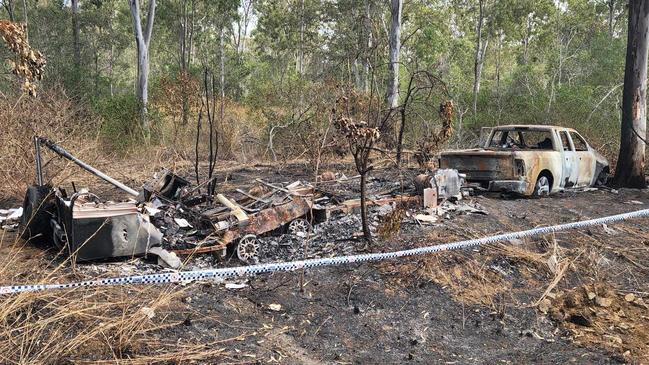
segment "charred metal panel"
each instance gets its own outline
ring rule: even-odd
[[[260,235],[271,231],[298,218],[302,217],[308,214],[311,208],[309,202],[305,199],[297,197],[294,197],[291,202],[278,206],[262,210],[258,213],[249,217],[248,225],[241,229],[242,234],[251,234]]]
[[[160,244],[163,235],[137,211],[137,207],[131,203],[110,204],[80,203],[76,199],[68,200],[59,197],[57,204],[60,219],[52,221],[55,243],[62,248],[77,261],[82,261],[139,255],[146,253],[148,248]]]
[[[516,160],[523,160],[525,167],[525,174],[520,176],[516,176],[516,179],[525,181],[527,184],[527,190],[522,194],[527,195],[531,195],[534,189],[534,185],[541,174],[549,174],[552,181],[552,191],[556,190],[563,186],[561,183],[562,169],[562,157],[560,153],[556,151],[516,151],[513,155]]]
[[[476,149],[474,150],[447,152],[442,154],[440,160],[440,169],[455,169],[466,176],[467,181],[488,181],[498,179],[505,179],[513,177],[513,161],[511,154],[493,151]]]
[[[183,178],[169,171],[165,170],[161,172],[160,176],[145,184],[143,190],[139,199],[142,201],[148,201],[154,195],[175,201],[180,200],[182,189],[190,185],[190,182]]]
[[[499,180],[490,182],[489,187],[489,191],[498,191],[511,192],[519,194],[528,194],[530,187],[530,183],[526,181],[522,180]],[[532,191],[534,187],[532,184]]]

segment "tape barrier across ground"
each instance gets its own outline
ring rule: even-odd
[[[468,248],[481,245],[546,234],[604,224],[608,224],[635,218],[649,217],[649,208],[636,211],[581,221],[537,228],[516,232],[431,246],[421,247],[405,250],[382,253],[375,253],[285,262],[261,264],[247,266],[193,271],[185,271],[101,279],[63,284],[43,284],[6,286],[0,287],[0,294],[6,294],[47,290],[117,285],[129,285],[192,282],[193,281],[220,278],[238,277],[277,272],[288,272],[304,268],[313,268],[384,260]]]

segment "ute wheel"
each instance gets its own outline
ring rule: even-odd
[[[537,180],[534,189],[532,196],[535,197],[540,197],[547,196],[550,194],[551,188],[551,183],[549,177],[546,175],[540,175]]]
[[[304,238],[308,236],[312,228],[310,223],[305,219],[299,218],[301,219],[296,219],[291,222],[288,227],[288,232],[292,235],[297,237]]]
[[[259,241],[255,235],[250,234],[241,238],[238,243],[236,249],[237,256],[240,261],[250,264],[254,264],[259,262],[259,256],[260,246]]]
[[[23,213],[20,226],[22,231],[21,238],[27,241],[40,244],[45,243],[49,243],[53,235],[53,231],[51,227],[50,220],[54,214],[55,206],[51,199],[53,191],[50,186],[44,185],[42,186],[29,186],[27,190],[23,204]]]

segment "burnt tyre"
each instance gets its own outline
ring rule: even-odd
[[[602,186],[606,186],[608,182],[610,175],[610,173],[608,167],[603,169],[602,170],[598,175],[596,180],[595,181],[595,186],[597,187]]]
[[[21,238],[30,242],[40,244],[51,243],[53,232],[50,221],[54,215],[55,207],[53,200],[53,189],[47,185],[42,186],[29,186],[26,192],[23,204],[23,213],[20,224],[21,234]]]
[[[549,196],[549,195],[551,191],[551,179],[547,175],[543,174],[538,177],[538,178],[535,184],[534,190],[532,196],[535,197],[540,197]]]

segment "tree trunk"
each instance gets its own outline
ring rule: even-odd
[[[190,23],[187,4],[187,0],[182,0],[181,7],[181,13],[179,19],[179,59],[180,77],[181,99],[182,125],[187,125],[189,117],[189,95],[188,84],[189,80],[188,75],[188,70],[191,52],[191,44],[193,29],[193,25]],[[192,6],[192,13],[193,11],[193,4]]]
[[[10,21],[13,22],[15,21],[14,13],[14,9],[13,0],[5,0],[1,2],[3,3],[2,4],[5,9],[6,10]]]
[[[399,168],[401,163],[403,147],[403,138],[405,129],[406,119],[406,106],[407,100],[400,109],[400,113],[401,121],[398,133],[397,147],[396,156],[396,167]]]
[[[115,45],[111,44],[109,56],[109,62],[108,66],[109,74],[109,88],[111,99],[114,95],[113,74],[114,58],[114,46]]]
[[[362,172],[360,175],[360,200],[361,216],[362,226],[364,237],[368,243],[372,243],[372,237],[368,222],[367,212],[366,197],[366,184],[367,172]]]
[[[523,62],[522,62],[525,66],[528,62],[529,46],[530,38],[531,40],[532,23],[531,14],[528,14],[526,22],[527,22],[527,24],[523,44],[524,42]]]
[[[617,186],[635,188],[646,188],[646,182],[644,173],[645,161],[647,69],[649,20],[649,2],[642,0],[630,0],[629,7],[628,34],[622,111],[621,142],[619,156],[613,183]]]
[[[484,58],[488,44],[488,39],[483,43],[482,36],[484,21],[484,0],[479,0],[479,15],[476,30],[476,45],[474,61],[474,77],[472,101],[473,112],[474,116],[477,114],[477,101],[480,88],[480,84],[482,69],[484,62]]]
[[[401,18],[402,10],[403,0],[391,0],[391,25],[389,37],[389,71],[388,82],[386,96],[386,103],[391,108],[397,107],[399,103],[399,61],[400,39]]]
[[[110,98],[114,97],[114,81],[113,76],[115,57],[114,46],[114,42],[111,42],[110,47],[108,61],[108,76],[109,86]],[[110,36],[114,35],[115,30],[114,27],[114,23],[115,14],[111,13],[109,17],[109,27],[108,31]]]
[[[129,0],[130,7],[137,50],[137,71],[136,94],[140,104],[140,114],[141,126],[147,138],[150,136],[150,123],[147,110],[148,100],[149,53],[149,47],[155,14],[156,0],[149,0],[148,11],[145,30],[143,30],[140,17],[140,9],[139,0]]]
[[[415,74],[412,74],[408,83],[406,93],[403,104],[400,109],[400,117],[401,121],[398,133],[397,145],[396,158],[395,156],[397,168],[401,168],[400,167],[402,156],[403,144],[403,140],[406,123],[406,109],[409,105],[412,94],[414,90],[413,85]]]
[[[223,127],[224,119],[225,97],[225,55],[224,32],[224,27],[221,27],[220,34],[220,100],[221,98],[220,107],[220,118],[221,128]]]
[[[614,29],[613,30],[614,24],[614,18],[615,0],[608,0],[607,3],[609,13],[608,15],[608,19],[609,35],[611,38],[613,37]]]
[[[80,27],[78,15],[79,11],[79,7],[78,0],[71,0],[72,17],[73,29],[73,39],[74,57],[74,61],[76,68],[80,67],[81,63],[80,44]]]
[[[361,77],[360,69],[360,65],[357,57],[353,62],[351,68],[355,86],[357,90],[363,90],[364,88],[363,81]]]
[[[300,20],[300,41],[298,53],[298,61],[297,70],[299,75],[304,75],[304,33],[305,29],[304,18],[304,0],[299,1],[301,5]]]
[[[150,122],[148,118],[148,86],[149,64],[148,49],[145,44],[138,42],[137,46],[138,64],[136,95],[140,102],[141,106],[141,124],[147,135],[150,133]]]
[[[369,93],[370,89],[370,52],[373,45],[372,40],[371,15],[371,9],[369,0],[365,0],[365,8],[364,27],[366,34],[367,40],[365,52],[364,67],[364,81],[363,81],[365,93]]]
[[[95,88],[94,93],[95,91],[95,96],[99,96],[99,81],[100,77],[99,62],[99,53],[96,47],[94,47],[93,54],[94,67],[95,75],[94,80]]]
[[[502,103],[501,80],[501,61],[502,49],[504,38],[504,33],[500,32],[497,37],[498,43],[496,63],[496,89],[497,99],[498,113],[497,124],[499,125],[501,119],[502,111]]]
[[[26,0],[23,0],[23,9],[24,15],[23,13],[25,26],[26,27],[25,32],[25,39],[27,42],[29,41],[28,36],[28,16]]]
[[[178,47],[178,59],[179,67],[182,73],[184,73],[186,66],[185,62],[186,58],[186,41],[187,27],[186,4],[186,0],[182,0],[180,7],[180,14],[178,22],[179,27],[178,30]]]

